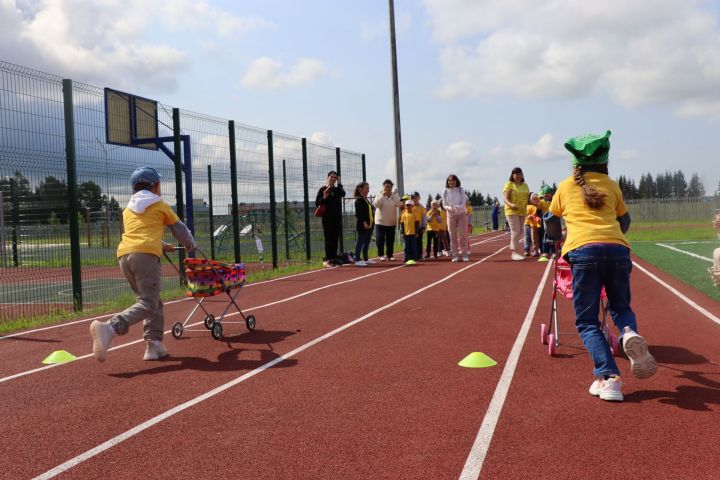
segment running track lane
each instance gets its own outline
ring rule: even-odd
[[[91,344],[88,333],[89,319],[16,333],[0,337],[0,384],[25,375],[60,367],[59,365],[39,366],[39,362],[55,350],[65,350],[85,361],[90,355]],[[318,270],[245,286],[236,299],[245,314],[252,313],[258,318],[258,328],[262,328],[263,309],[277,302],[289,301],[299,296],[322,295],[324,290],[341,283],[368,280],[383,272],[401,266],[400,262],[389,262],[358,270],[351,267]],[[184,321],[191,309],[197,305],[194,300],[186,298],[165,303],[166,328],[170,328],[175,321]],[[129,347],[135,345],[135,349],[143,349],[141,328],[135,327],[125,336],[116,338],[113,343],[113,349]],[[218,317],[228,302],[227,296],[221,295],[207,299],[203,306]],[[197,325],[206,315],[198,308],[187,327],[196,331],[184,333],[184,340],[190,336],[198,335],[197,331],[205,332],[201,325]],[[491,241],[499,235],[494,233],[475,236],[475,243],[481,244]],[[228,322],[242,321],[232,306],[227,317]],[[242,331],[244,327],[231,324],[225,333]],[[106,320],[111,314],[92,319]],[[172,341],[168,330],[165,335]]]
[[[159,381],[158,378],[160,373],[167,374],[162,377],[177,375],[179,370],[179,378],[174,382],[177,384],[183,384],[183,388],[185,389],[194,387],[196,383],[203,381],[203,378],[196,380],[198,382],[188,381],[188,377],[191,376],[187,370],[200,370],[204,372],[211,372],[210,376],[223,374],[223,371],[217,372],[223,368],[217,368],[223,365],[223,362],[218,362],[214,365],[207,362],[199,361],[202,359],[197,359],[181,357],[175,359],[181,362],[180,368],[165,368],[165,365],[152,367],[153,371],[156,375],[152,379],[148,381],[151,385],[155,385],[158,392],[163,392],[167,390],[162,384],[157,385]],[[150,375],[144,375],[145,371],[147,370],[148,364],[142,364],[142,362],[136,362],[141,365],[142,365],[140,373],[136,375],[134,374],[138,372],[125,372],[118,374],[114,374],[116,379],[121,378],[125,380],[131,379],[133,380],[145,378]],[[322,323],[322,321],[337,315],[335,312],[337,309],[337,302],[331,302],[330,307],[332,307],[329,312],[324,313],[321,311],[317,319],[317,323]],[[402,293],[402,287],[408,284],[411,288],[415,288],[410,282],[417,279],[415,278],[408,279],[406,274],[402,279],[402,283],[397,283],[398,287],[397,289],[398,295]],[[377,285],[378,289],[377,292],[369,292],[370,297],[374,297],[388,293],[387,284],[383,285]],[[458,266],[446,263],[437,265],[438,270],[445,267],[449,271],[456,271]],[[150,401],[161,403],[165,400],[162,395],[145,395],[148,396]],[[135,404],[130,409],[121,408],[121,411],[133,412],[136,410],[144,410]],[[102,414],[109,410],[106,402],[100,402],[102,405]],[[126,419],[122,418],[114,418],[118,415],[111,415],[111,419],[122,423]],[[83,408],[87,416],[93,417],[98,412],[87,412],[87,408]],[[243,365],[237,364],[231,373],[235,376],[237,368],[243,368]],[[207,350],[208,343],[199,343],[196,345],[205,345],[205,348],[200,347],[200,350]],[[142,395],[129,395],[133,400],[137,400]],[[239,353],[231,351],[232,352],[221,352],[221,355],[228,353],[237,356]],[[281,334],[286,335],[291,338],[289,333],[282,333],[283,332],[288,332],[293,333],[288,329],[281,332]],[[257,350],[257,346],[253,346],[256,350],[248,350],[248,352],[258,354]],[[426,265],[418,267],[417,272],[422,272]],[[65,438],[69,440],[73,439],[74,435],[67,435]],[[68,423],[73,424],[75,423],[71,417],[70,419],[66,419]],[[344,299],[351,298],[342,295],[338,295],[338,298]],[[246,406],[242,408],[243,411],[250,411],[249,406]],[[48,435],[52,432],[46,432],[46,436],[53,438],[57,437],[53,435]],[[115,403],[122,403],[124,399],[120,399]],[[87,423],[84,427],[83,432],[87,431]],[[63,415],[59,415],[55,418],[65,418]],[[101,424],[106,425],[111,422],[100,422]],[[389,293],[394,294],[396,290],[390,290]],[[127,390],[127,385],[123,385],[123,390]],[[129,360],[122,358],[120,362],[128,361]],[[292,319],[292,311],[289,311],[291,315],[287,316]],[[107,431],[99,432],[102,435],[108,432]],[[429,269],[425,272],[429,272],[436,271]],[[273,369],[273,371],[280,370],[279,368],[277,369]],[[276,355],[282,352],[275,352]],[[262,348],[260,354],[262,358]],[[111,385],[106,390],[110,390]],[[263,350],[267,353],[267,349]],[[141,385],[139,389],[143,389]],[[119,409],[122,405],[118,405]],[[72,378],[69,382],[72,383]],[[128,365],[121,365],[125,367]],[[428,268],[431,265],[427,265]],[[178,342],[179,345],[182,342]],[[404,269],[403,271],[408,271]]]
[[[717,479],[720,470],[720,360],[718,345],[720,326],[643,272],[639,266],[661,278],[716,317],[720,314],[718,303],[665,275],[636,258],[632,276],[633,308],[638,318],[639,329],[651,344],[651,350],[660,364],[657,375],[647,380],[638,380],[629,375],[629,361],[623,356],[616,359],[625,383],[623,403],[608,403],[588,394],[587,390],[592,380],[592,364],[574,330],[574,316],[571,299],[559,298],[560,330],[572,333],[564,337],[556,358],[549,357],[539,339],[540,324],[549,321],[551,286],[547,288],[523,351],[480,476],[484,479],[532,478],[536,479],[623,478],[650,479],[668,478]]]

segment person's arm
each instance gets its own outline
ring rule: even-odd
[[[168,226],[173,236],[185,247],[186,251],[190,252],[194,251],[197,247],[195,240],[186,225],[182,221],[178,220],[177,222],[173,224]]]
[[[503,193],[504,203],[511,209],[517,209],[517,205],[513,203],[511,199],[512,191],[508,189],[508,190],[504,191]]]
[[[631,222],[631,218],[630,217],[629,212],[619,217],[617,217],[617,221],[620,223],[620,227],[623,234],[627,233],[628,230]]]
[[[324,203],[324,193],[325,187],[321,187],[323,188],[320,188],[317,194],[315,203],[316,207],[319,206]]]
[[[346,195],[343,185],[338,182],[337,186],[336,187],[338,194],[341,197],[345,197]]]

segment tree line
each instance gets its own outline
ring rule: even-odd
[[[667,171],[656,175],[654,179],[650,173],[641,176],[639,183],[636,185],[634,180],[621,175],[618,179],[619,185],[625,199],[675,198],[695,198],[704,197],[706,193],[703,183],[697,173],[693,173],[688,184],[683,172],[679,170],[673,173]],[[714,192],[717,196],[720,191],[720,185],[718,185],[718,190]]]
[[[66,224],[68,220],[68,211],[69,197],[67,183],[52,176],[47,176],[33,189],[27,179],[17,170],[13,176],[6,176],[0,177],[0,192],[2,192],[3,210],[6,224],[12,222],[13,215],[22,215],[22,224]],[[81,218],[87,222],[99,217],[101,212],[107,213],[107,219],[114,220],[119,218],[121,210],[116,198],[103,194],[101,187],[93,181],[87,181],[78,185],[78,207]]]

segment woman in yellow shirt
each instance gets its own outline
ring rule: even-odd
[[[525,257],[520,253],[520,240],[523,234],[523,225],[525,220],[526,210],[529,194],[529,189],[524,180],[523,170],[516,166],[512,171],[509,180],[505,185],[503,189],[503,193],[505,206],[505,215],[509,225],[511,234],[510,245],[511,256],[512,260],[524,260]]]
[[[601,291],[604,286],[607,295],[609,312],[621,335],[622,345],[631,363],[631,373],[638,378],[648,378],[655,373],[657,366],[644,338],[637,334],[636,317],[630,306],[630,274],[632,267],[629,244],[624,235],[630,224],[628,210],[617,182],[608,177],[609,131],[602,135],[588,135],[569,139],[564,145],[573,155],[573,175],[561,182],[549,208],[553,215],[564,217],[567,228],[567,237],[561,252],[571,265],[574,309],[576,313],[576,328],[593,361],[595,379],[588,392],[607,401],[623,401],[622,382],[611,349],[600,327],[599,314]]]

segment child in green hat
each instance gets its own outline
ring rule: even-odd
[[[600,135],[588,135],[569,139],[564,145],[573,155],[573,174],[560,183],[550,205],[550,213],[564,217],[567,228],[567,237],[561,252],[569,261],[573,278],[573,304],[576,314],[576,328],[594,363],[595,379],[588,392],[607,401],[623,401],[622,381],[609,344],[601,329],[598,317],[602,287],[606,291],[610,315],[621,334],[622,345],[631,363],[631,373],[638,378],[649,378],[656,372],[657,366],[644,338],[637,334],[637,323],[635,315],[630,306],[630,273],[632,266],[629,243],[623,234],[629,229],[630,217],[618,184],[608,176],[609,139],[611,132]]]

